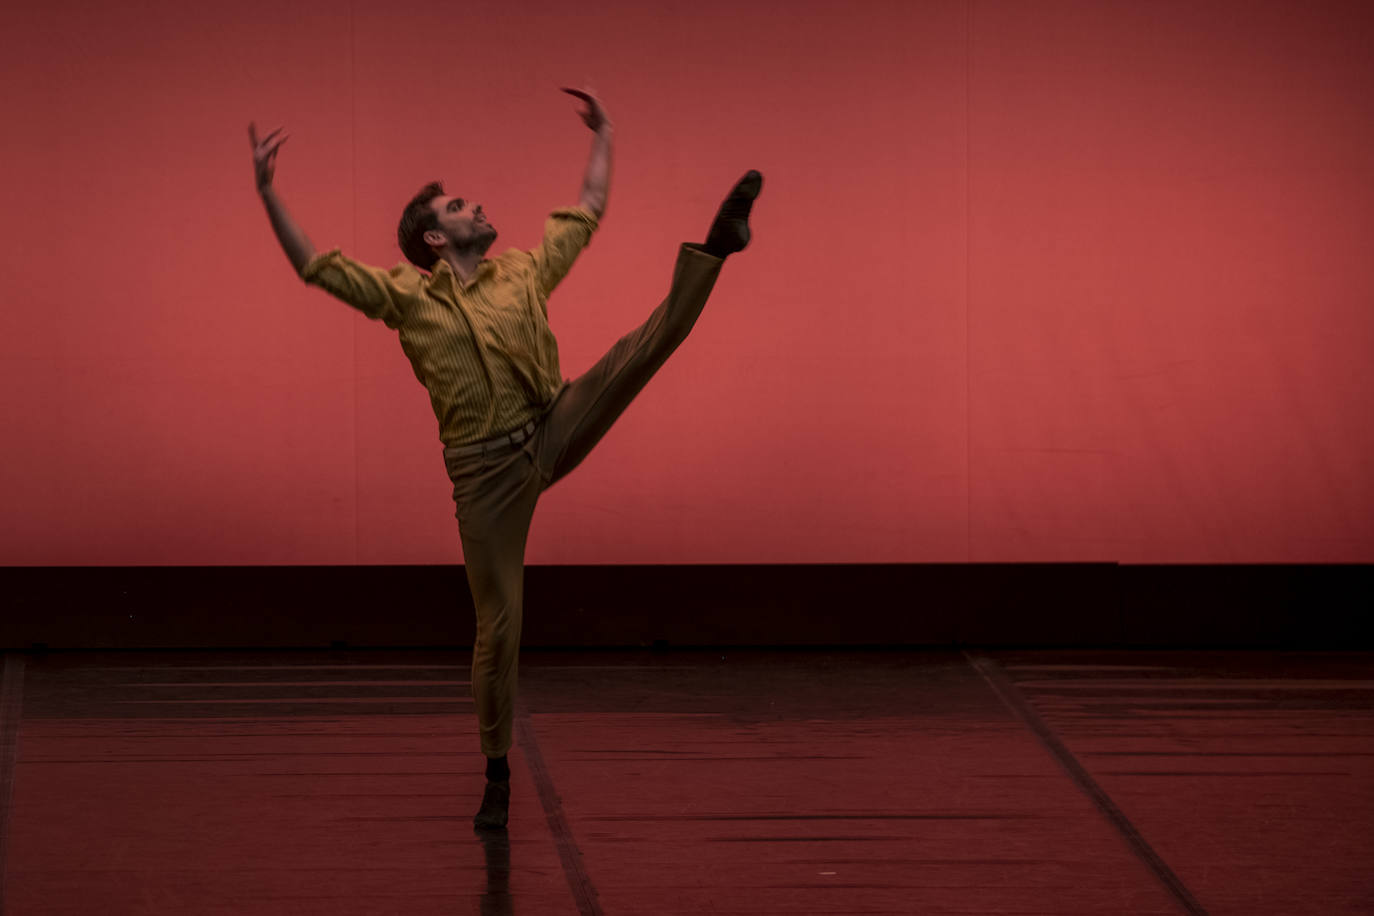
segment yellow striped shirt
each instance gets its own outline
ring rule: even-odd
[[[419,381],[428,389],[445,448],[484,440],[516,428],[543,413],[563,386],[556,341],[547,322],[547,297],[566,274],[599,225],[595,213],[583,207],[556,208],[546,221],[542,244],[532,250],[507,249],[495,258],[483,259],[465,285],[445,260],[438,260],[429,275],[404,261],[387,271],[346,258],[338,248],[315,255],[302,269],[301,277],[398,332],[401,345]]]

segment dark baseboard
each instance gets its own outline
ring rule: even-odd
[[[523,642],[526,647],[705,647],[709,646],[1259,648],[1361,649],[1373,647],[1374,565],[1127,565],[1095,564],[987,564],[531,566],[526,571]],[[462,566],[284,567],[0,567],[0,645],[8,650],[174,648],[470,647],[474,636],[473,609]]]

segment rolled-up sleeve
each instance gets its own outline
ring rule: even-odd
[[[544,296],[548,296],[569,271],[582,249],[588,245],[599,224],[598,218],[591,210],[579,206],[555,209],[546,221],[543,241],[540,246],[527,252],[533,257],[538,287]]]
[[[412,266],[401,262],[389,270],[360,263],[341,254],[341,250],[337,248],[316,255],[301,270],[301,278],[308,284],[315,285],[360,311],[371,319],[382,321],[389,328],[398,328],[404,323],[406,311],[419,292],[421,274]]]

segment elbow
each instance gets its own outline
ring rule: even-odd
[[[305,270],[309,264],[316,256],[317,252],[312,249],[292,252],[291,261],[294,268],[298,276],[304,278]]]

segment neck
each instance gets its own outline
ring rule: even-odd
[[[442,252],[442,257],[465,283],[472,275],[483,259],[484,252],[474,249],[458,251],[450,247]]]

